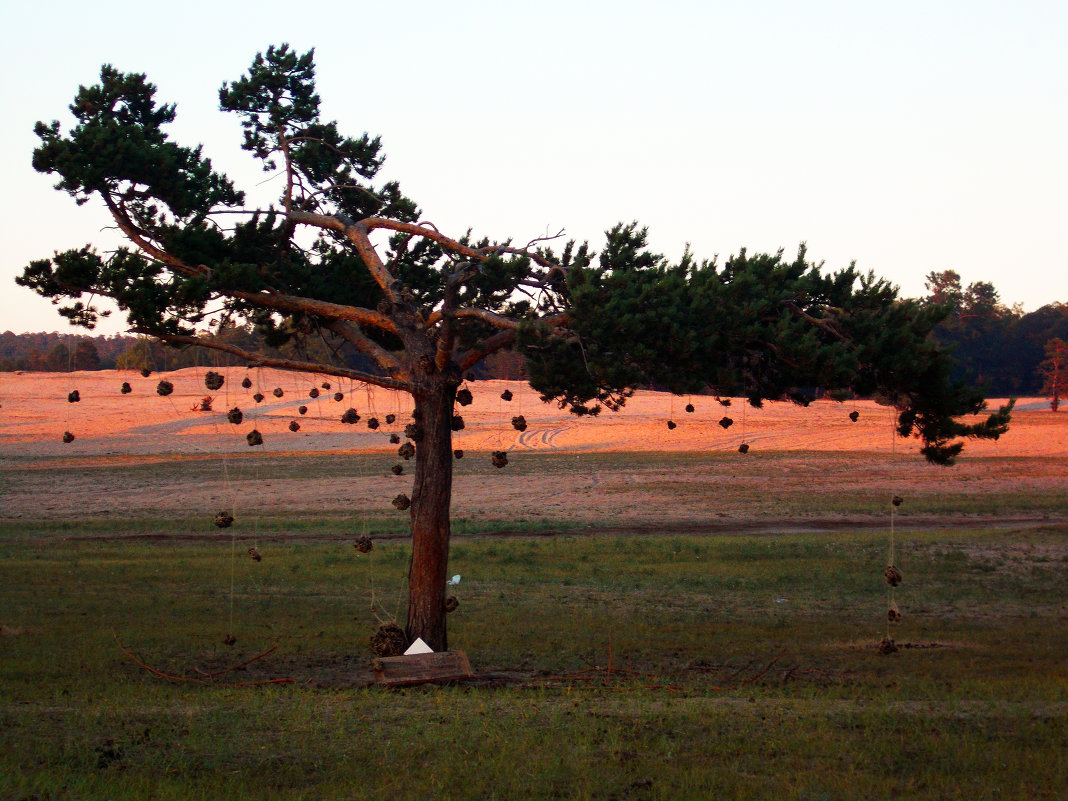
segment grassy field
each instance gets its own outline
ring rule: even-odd
[[[461,608],[450,617],[451,646],[465,651],[477,672],[505,674],[495,683],[388,690],[356,686],[371,662],[368,638],[382,617],[402,615],[408,548],[403,539],[380,539],[372,554],[357,554],[350,541],[364,530],[396,530],[389,518],[355,521],[334,508],[315,516],[263,515],[256,521],[262,563],[244,555],[249,541],[221,533],[205,538],[202,522],[182,516],[8,521],[0,525],[0,799],[367,799],[1064,798],[1068,792],[1068,529],[1057,520],[980,527],[898,525],[895,561],[906,577],[894,595],[905,619],[892,630],[901,651],[883,657],[875,648],[886,632],[888,535],[882,527],[807,534],[762,532],[602,534],[575,520],[527,521],[529,536],[498,537],[493,532],[518,530],[514,519],[459,520],[451,559]],[[189,678],[237,664],[277,645],[269,655],[207,684],[161,680],[139,667],[119,649],[119,641],[147,665]],[[997,504],[946,486],[931,495],[936,508],[977,512]],[[1064,516],[1066,499],[1052,491],[1009,507]],[[236,684],[292,677],[293,683],[245,687]],[[36,479],[10,472],[7,487]],[[311,460],[305,470],[328,472],[334,467]],[[842,508],[858,504],[840,491]]]

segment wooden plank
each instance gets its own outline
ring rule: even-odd
[[[400,686],[462,679],[472,677],[473,673],[465,653],[461,651],[445,651],[447,652],[418,654],[406,656],[377,658],[372,663],[377,683],[387,686]]]

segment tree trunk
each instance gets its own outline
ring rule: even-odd
[[[448,382],[440,382],[429,394],[415,393],[415,422],[422,428],[422,437],[416,441],[416,465],[410,512],[411,525],[412,555],[409,572],[409,601],[406,633],[410,641],[420,636],[434,651],[447,651],[446,612],[444,607],[450,536],[450,510],[453,462],[451,427],[456,387]]]

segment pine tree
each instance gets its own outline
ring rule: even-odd
[[[452,424],[469,391],[461,387],[468,372],[494,353],[514,350],[523,356],[530,382],[544,398],[581,415],[622,407],[635,387],[655,383],[678,393],[704,390],[745,395],[753,405],[779,397],[807,403],[807,387],[846,388],[883,397],[900,409],[899,431],[922,438],[927,459],[948,465],[960,452],[960,437],[996,437],[1006,429],[1008,409],[970,426],[954,419],[984,409],[982,394],[950,380],[951,363],[928,336],[946,311],[898,297],[895,287],[851,266],[826,276],[799,251],[795,259],[742,251],[722,265],[685,254],[678,264],[648,250],[645,230],[633,222],[610,229],[598,254],[588,244],[539,238],[526,243],[448,236],[427,221],[395,182],[375,183],[384,158],[378,137],[350,137],[320,117],[312,53],[297,54],[284,44],[257,55],[247,74],[220,89],[221,108],[241,119],[245,149],[283,182],[276,206],[247,207],[244,195],[195,148],[178,146],[165,133],[176,107],[158,104],[147,77],[102,67],[99,83],[79,90],[71,107],[75,126],[38,123],[34,167],[59,177],[58,187],[79,202],[103,202],[130,245],[104,257],[89,246],[30,263],[17,282],[64,304],[59,311],[74,323],[91,327],[99,314],[85,296],[108,295],[127,313],[133,330],[172,344],[209,347],[264,366],[340,376],[411,394],[415,419],[407,431],[417,456],[409,514],[412,540],[407,635],[446,649],[445,601],[453,467]],[[221,310],[221,325],[254,323],[273,347],[318,337],[361,356],[366,366],[254,353],[222,339],[197,336],[196,326],[212,321],[208,310]]]

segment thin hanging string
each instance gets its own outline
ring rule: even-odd
[[[888,559],[888,566],[895,566],[896,550],[895,517],[896,506],[895,508],[893,488],[890,494],[890,539]],[[888,584],[888,603],[886,619],[886,639],[891,639],[891,627],[890,610],[896,610],[896,589],[893,584]],[[896,455],[896,414],[891,414],[892,451],[891,470],[893,466]]]

